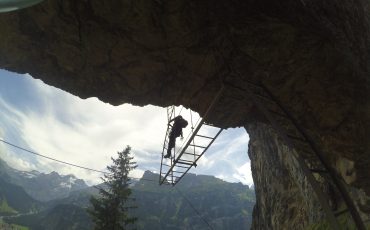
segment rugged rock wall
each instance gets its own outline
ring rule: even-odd
[[[113,0],[109,1],[93,0],[45,0],[42,4],[20,11],[0,15],[0,67],[16,72],[29,73],[34,77],[84,98],[94,96],[112,104],[132,103],[138,105],[153,104],[161,106],[182,104],[203,114],[222,82],[228,82],[239,87],[246,87],[246,81],[261,81],[281,101],[324,152],[325,156],[348,184],[370,194],[370,143],[367,139],[370,135],[370,40],[369,3],[365,0],[349,0],[344,2],[336,0],[312,1],[298,0],[276,1],[272,0],[250,1],[177,0],[173,1],[149,0]],[[268,123],[244,93],[229,87],[209,121],[221,127],[247,126],[256,122]],[[264,167],[254,170],[255,178],[264,178],[268,174]]]
[[[251,136],[249,147],[249,156],[252,162],[251,166],[254,173],[253,176],[256,188],[257,201],[254,212],[253,221],[253,229],[293,229],[304,229],[311,223],[318,222],[322,217],[318,203],[315,197],[306,193],[302,193],[300,181],[304,178],[299,169],[295,168],[291,152],[288,147],[284,145],[270,126],[261,124],[250,125],[246,128]],[[310,188],[304,188],[305,191]]]
[[[253,215],[253,229],[317,229],[324,229],[329,228],[324,223],[326,217],[319,202],[307,180],[293,155],[293,150],[287,147],[271,126],[260,123],[250,124],[246,127],[251,138],[249,144],[249,154],[252,164],[251,166],[256,190],[257,200]],[[352,198],[359,209],[363,220],[367,220],[370,218],[369,207],[369,197],[361,190],[348,186],[347,188],[351,193]],[[336,207],[340,210],[344,209],[342,203],[343,201],[338,198],[328,184],[321,184],[331,200],[332,207]],[[354,224],[347,214],[339,218],[342,225],[343,229],[353,229]],[[344,175],[347,171],[341,168],[336,169]]]

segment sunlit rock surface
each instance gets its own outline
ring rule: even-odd
[[[224,81],[242,88],[247,86],[246,81],[261,81],[294,116],[323,151],[333,167],[342,175],[344,181],[361,194],[365,192],[370,195],[370,137],[369,18],[369,3],[364,0],[287,1],[225,1],[221,2],[189,0],[165,1],[158,0],[142,1],[114,0],[110,1],[92,0],[48,0],[36,6],[23,10],[0,15],[0,67],[20,73],[30,73],[33,77],[83,98],[95,96],[101,100],[116,105],[127,103],[138,105],[152,104],[162,106],[182,104],[203,114]],[[224,128],[253,125],[259,122],[268,123],[244,92],[228,87],[209,121]],[[299,192],[291,186],[298,177],[293,175],[287,182],[293,201],[280,196],[276,205],[298,205]],[[269,136],[254,135],[263,131],[258,126],[250,133],[260,146],[266,142],[279,149],[283,143],[272,141]],[[267,178],[264,160],[251,157],[253,165],[261,161],[261,167],[253,167],[254,178]],[[291,225],[310,218],[310,208],[306,208],[301,217],[293,216],[287,224]],[[289,174],[282,163],[280,171],[281,175]],[[369,202],[364,198],[364,210],[369,211]],[[256,195],[266,201],[273,195]],[[288,215],[287,209],[281,209],[281,216]],[[257,179],[256,184],[257,191],[263,188]],[[274,183],[281,183],[278,176]]]

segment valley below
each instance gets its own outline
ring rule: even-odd
[[[250,229],[252,222],[252,213],[255,202],[254,189],[240,183],[229,183],[212,176],[189,174],[175,187],[158,185],[158,179],[159,175],[147,170],[140,180],[132,180],[132,195],[138,208],[130,214],[139,218],[136,224],[137,229],[149,229],[153,230],[168,229],[207,229],[207,222],[215,229]],[[82,180],[70,175],[63,176],[55,172],[46,174],[35,171],[27,172],[19,171],[8,166],[4,161],[0,160],[0,223],[1,229],[42,230],[64,230],[73,229],[84,230],[93,229],[93,224],[86,210],[90,207],[90,197],[99,193],[95,186],[90,187]]]

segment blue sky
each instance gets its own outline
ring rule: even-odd
[[[115,157],[117,151],[123,150],[129,144],[139,167],[132,175],[138,177],[146,170],[159,171],[162,147],[167,122],[165,108],[151,106],[139,107],[126,104],[119,106],[113,106],[102,102],[95,98],[91,98],[84,100],[37,80],[26,74],[22,75],[0,70],[0,138],[42,154],[64,161],[104,171],[107,165],[111,164],[110,157]],[[190,169],[190,173],[213,175],[230,182],[241,182],[249,185],[253,184],[250,169],[250,162],[247,154],[249,137],[243,128],[224,130],[219,137],[198,163],[198,167]],[[56,171],[62,174],[73,174],[87,181],[91,184],[100,182],[100,174],[64,165],[26,153],[0,143],[0,157],[7,161],[10,165],[21,170],[38,170],[46,173]],[[181,114],[190,121],[190,110],[183,109]],[[190,132],[190,124],[184,131],[185,135]],[[198,115],[194,112],[194,121],[198,119]],[[177,140],[177,146],[181,146],[181,141]]]

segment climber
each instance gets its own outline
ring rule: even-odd
[[[188,124],[188,122],[184,119],[183,119],[181,115],[178,116],[170,120],[169,122],[170,124],[173,120],[174,122],[174,123],[170,132],[169,137],[169,141],[167,150],[167,154],[163,157],[165,158],[169,158],[171,155],[171,151],[175,146],[175,142],[177,137],[181,136],[183,139],[183,134],[182,129],[186,127]]]

